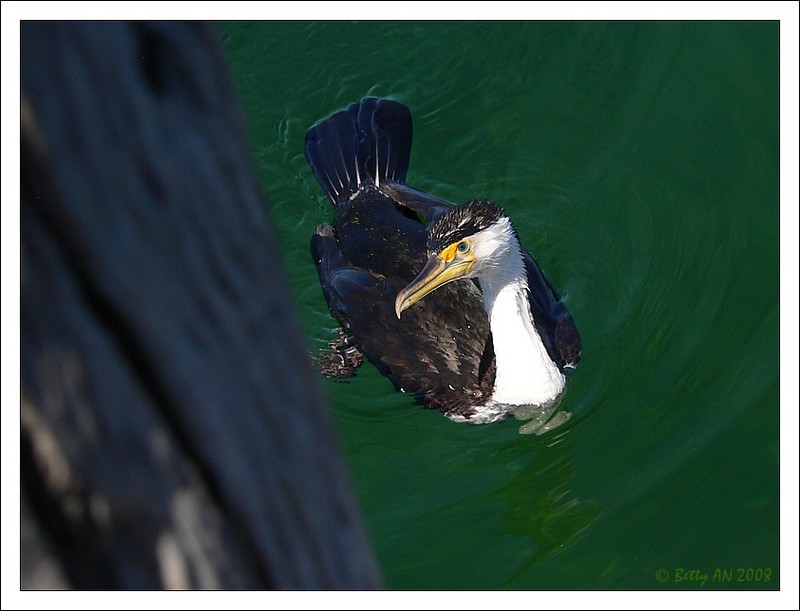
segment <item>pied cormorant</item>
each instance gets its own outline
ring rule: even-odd
[[[574,368],[580,357],[581,341],[570,313],[531,255],[521,245],[509,217],[496,203],[480,199],[457,206],[406,185],[412,133],[411,113],[403,104],[387,99],[366,98],[316,124],[306,133],[305,156],[336,211],[333,223],[320,225],[311,240],[311,250],[327,305],[345,331],[341,346],[362,352],[399,389],[417,396],[425,406],[437,409],[453,420],[474,423],[492,422],[513,414],[555,408],[566,386],[565,372]]]

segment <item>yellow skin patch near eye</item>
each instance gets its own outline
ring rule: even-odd
[[[443,250],[439,255],[440,259],[447,263],[449,263],[455,259],[457,252],[458,244],[461,242],[457,242],[450,245]]]

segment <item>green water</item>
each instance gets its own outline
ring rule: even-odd
[[[562,292],[583,336],[583,358],[563,401],[574,417],[563,427],[543,437],[519,435],[517,421],[481,426],[457,424],[415,405],[368,365],[350,383],[325,382],[366,523],[389,588],[496,588],[773,589],[779,587],[779,304],[778,23],[282,23],[221,24],[220,32],[247,115],[253,152],[271,219],[283,247],[299,314],[313,350],[332,338],[332,327],[307,247],[312,233],[332,213],[303,158],[303,136],[310,124],[366,95],[390,96],[411,107],[416,127],[408,183],[455,202],[488,195],[507,208],[524,242]]]

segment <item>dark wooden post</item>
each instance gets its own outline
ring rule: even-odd
[[[338,448],[330,415],[316,382],[286,288],[281,259],[259,193],[243,129],[243,119],[213,30],[201,23],[22,22],[21,27],[21,307],[21,368],[22,587],[125,588],[225,588],[354,589],[380,587],[380,580]]]

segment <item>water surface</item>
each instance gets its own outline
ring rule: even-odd
[[[325,382],[369,531],[389,588],[500,588],[771,589],[779,587],[778,489],[779,99],[778,22],[736,23],[433,23],[261,22],[220,25],[220,32],[247,115],[253,152],[309,345],[316,351],[334,335],[308,249],[310,234],[333,213],[303,159],[303,137],[310,124],[366,95],[390,96],[410,106],[416,123],[408,183],[454,202],[489,196],[507,208],[523,241],[564,295],[584,341],[583,358],[563,400],[573,419],[556,431],[540,437],[519,435],[515,420],[484,426],[459,425],[416,405],[368,365],[350,383]]]

